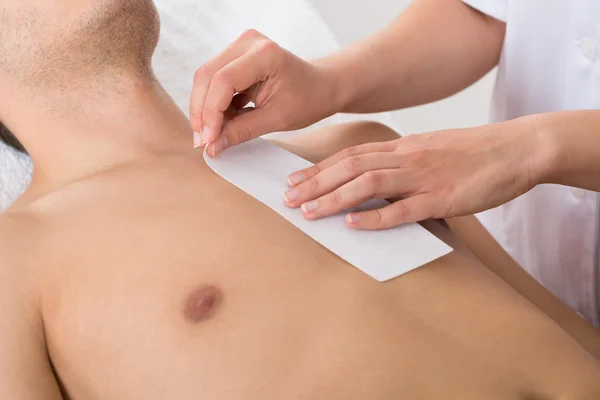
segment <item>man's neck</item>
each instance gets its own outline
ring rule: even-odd
[[[192,134],[187,120],[161,86],[157,83],[130,83],[117,90],[86,94],[72,93],[61,94],[61,98],[39,96],[19,108],[11,124],[33,159],[34,173],[30,188],[17,204],[26,204],[50,192],[75,181],[142,160],[164,154],[186,151],[193,151],[191,142]]]

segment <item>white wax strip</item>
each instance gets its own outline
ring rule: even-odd
[[[355,267],[377,280],[383,282],[394,278],[428,263],[450,252],[451,248],[417,224],[409,224],[383,231],[361,231],[348,228],[345,221],[345,213],[315,221],[307,221],[299,210],[289,208],[283,203],[282,194],[288,189],[287,182],[288,175],[296,171],[309,167],[311,163],[263,139],[258,139],[227,149],[214,159],[204,154],[206,162],[215,173],[268,206],[313,239]],[[372,200],[352,211],[378,208],[389,204],[383,200]]]

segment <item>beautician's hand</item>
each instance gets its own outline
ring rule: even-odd
[[[202,66],[195,75],[190,107],[191,124],[194,131],[194,141],[196,148],[210,143],[208,153],[214,156],[226,148],[271,132],[300,129],[337,112],[334,99],[336,73],[331,67],[314,62],[307,62],[280,47],[275,43],[256,31],[248,31],[219,55]],[[250,102],[254,102],[254,108],[245,108]]]
[[[469,129],[436,132],[411,136],[388,142],[367,144],[347,149],[336,155],[308,169],[292,174],[289,179],[290,189],[284,196],[284,200],[289,207],[300,208],[307,219],[316,219],[337,213],[360,204],[371,198],[400,199],[381,209],[348,215],[347,222],[350,227],[370,230],[385,229],[405,223],[419,221],[431,218],[445,218],[471,214],[498,206],[524,193],[533,187],[537,182],[535,137],[518,133],[528,121],[511,122]]]

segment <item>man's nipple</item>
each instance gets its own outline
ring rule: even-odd
[[[187,321],[195,324],[202,322],[214,316],[223,299],[223,293],[221,289],[213,285],[206,285],[194,290],[188,297],[185,304],[184,315]]]

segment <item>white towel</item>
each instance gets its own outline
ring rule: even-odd
[[[26,156],[10,148],[0,141],[0,213],[4,210],[26,189],[29,184],[32,168],[30,159]]]
[[[154,59],[154,68],[159,79],[180,107],[187,113],[194,71],[205,62],[220,52],[246,29],[254,27],[289,50],[306,59],[316,58],[331,53],[339,48],[333,34],[318,13],[307,0],[156,0],[162,22],[161,38]],[[16,154],[0,144],[0,212],[8,207],[23,191],[27,187],[30,177],[31,166],[27,158]],[[377,120],[393,127],[393,122],[388,114],[378,116],[368,115],[357,116],[339,115],[317,125],[319,126],[340,122],[361,119]]]

